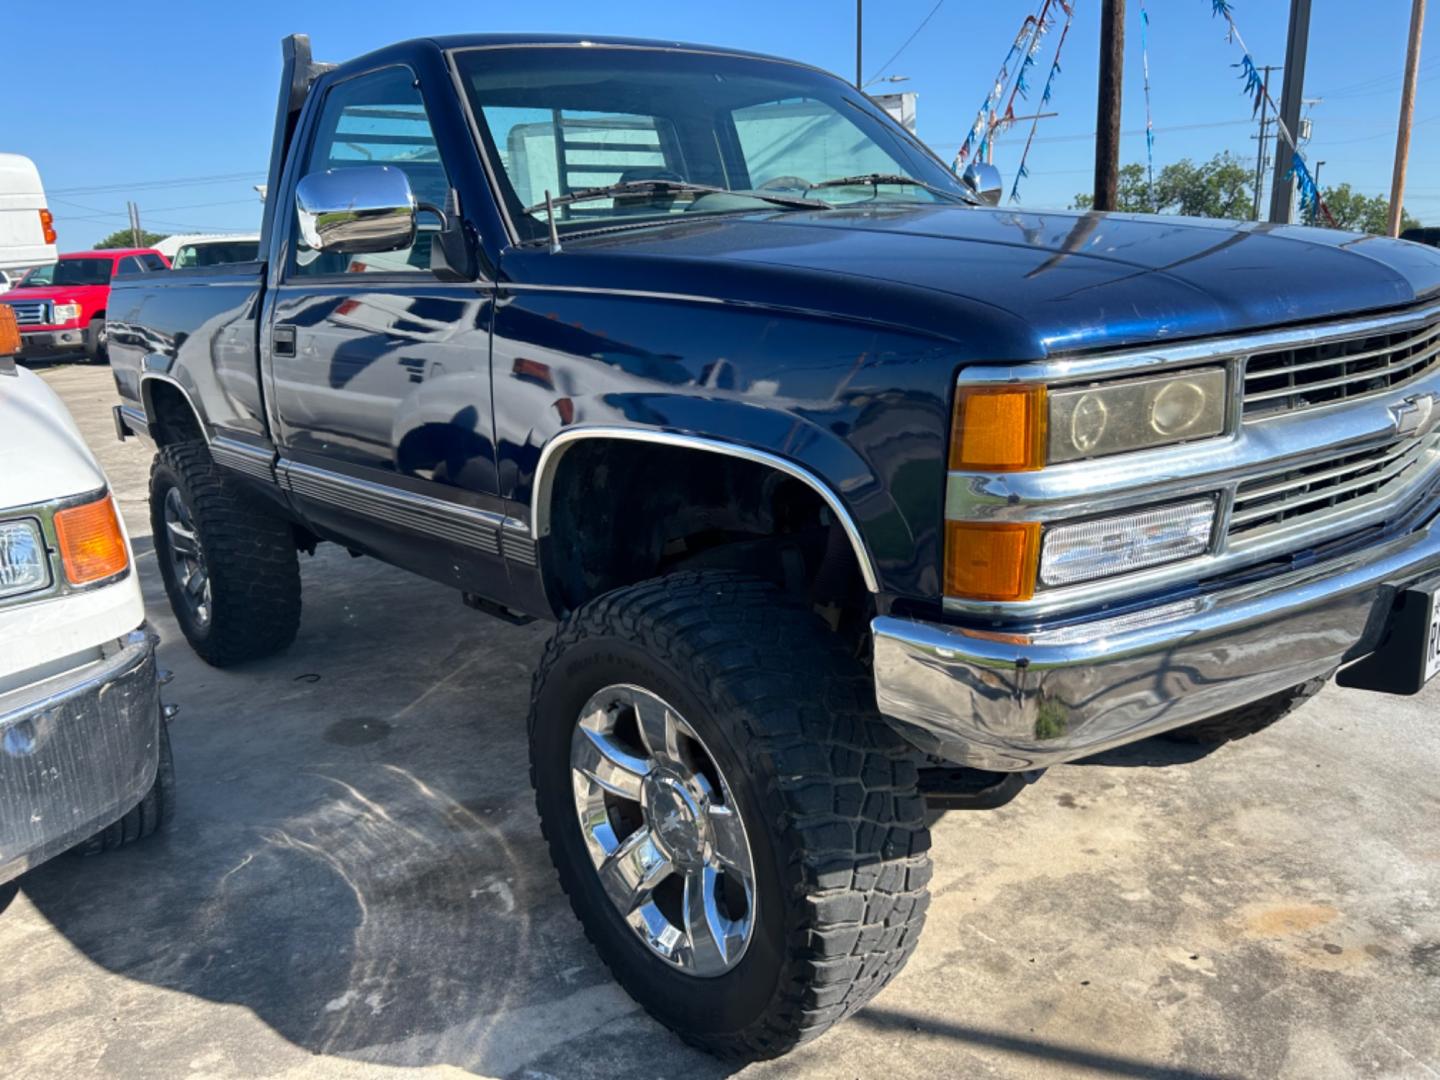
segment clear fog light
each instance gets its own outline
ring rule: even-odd
[[[1061,586],[1112,576],[1200,555],[1208,550],[1216,512],[1216,501],[1207,499],[1046,529],[1044,534],[1039,577],[1046,586]]]

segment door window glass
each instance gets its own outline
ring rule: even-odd
[[[400,168],[406,174],[416,201],[444,207],[450,185],[415,76],[408,68],[396,67],[353,78],[335,85],[327,94],[306,159],[304,174],[382,164]],[[292,209],[292,248],[295,254],[290,274],[304,276],[344,273],[376,272],[391,273],[429,273],[430,245],[439,224],[432,214],[419,215],[416,242],[409,248],[383,253],[348,255],[315,251],[303,246]]]

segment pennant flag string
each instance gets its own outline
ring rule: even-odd
[[[1212,0],[1212,16],[1225,19],[1227,26],[1227,39],[1240,47],[1243,55],[1239,64],[1245,91],[1253,104],[1252,115],[1258,112],[1262,103],[1267,101],[1274,111],[1277,130],[1292,152],[1292,165],[1284,178],[1296,180],[1301,213],[1318,211],[1332,227],[1336,227],[1336,221],[1324,201],[1294,136],[1282,119],[1280,110],[1266,88],[1251,54],[1236,24],[1229,0]],[[1263,155],[1263,145],[1259,149]]]
[[[1145,135],[1147,152],[1147,183],[1151,208],[1155,210],[1154,173],[1154,132],[1152,111],[1150,69],[1148,59],[1148,39],[1149,17],[1144,0],[1140,0],[1140,12],[1143,80],[1146,115]]]
[[[1064,46],[1073,21],[1076,0],[1057,0],[1066,17],[1057,43],[1054,57],[1045,84],[1041,100],[1042,107],[1050,103],[1055,81],[1061,70],[1061,58]],[[1010,202],[1019,203],[1019,182],[1029,176],[1027,162],[1040,117],[1038,112],[1031,118],[1031,125],[1010,192]]]
[[[1038,13],[1026,16],[998,72],[989,94],[983,100],[975,121],[957,152],[952,167],[955,171],[974,154],[978,159],[985,156],[995,135],[1009,128],[1015,121],[1014,105],[1016,97],[1027,98],[1030,87],[1027,75],[1041,49],[1041,40],[1051,27],[1050,8],[1062,0],[1044,0]],[[1018,59],[1019,67],[1012,67]]]

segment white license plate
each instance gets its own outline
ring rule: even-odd
[[[1440,592],[1431,594],[1429,617],[1427,621],[1428,629],[1425,645],[1424,681],[1428,682],[1440,673]]]

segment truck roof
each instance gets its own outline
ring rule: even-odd
[[[154,248],[108,248],[104,249],[76,251],[59,254],[60,259],[73,258],[102,258],[117,259],[131,255],[156,253]]]
[[[673,50],[745,57],[781,62],[794,65],[796,61],[746,50],[663,39],[651,39],[594,35],[517,33],[477,33],[432,36],[386,46],[383,51],[427,41],[444,50],[515,46],[519,47],[545,45],[568,46],[586,45],[599,47]]]

